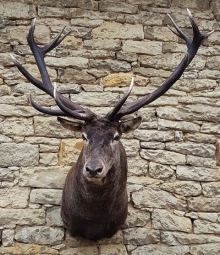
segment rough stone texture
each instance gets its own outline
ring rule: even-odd
[[[26,243],[28,243],[43,244],[56,245],[61,243],[64,236],[64,230],[59,228],[55,228],[57,229],[41,226],[37,227],[26,227],[18,229],[18,231],[16,231],[15,238],[15,240]]]
[[[188,233],[192,232],[192,224],[190,219],[184,217],[180,217],[172,214],[165,210],[161,210],[155,209],[152,215],[152,227],[155,229],[165,230],[176,231],[186,232]]]
[[[39,156],[38,147],[30,144],[24,144],[26,143],[21,144],[9,143],[3,143],[1,144],[0,145],[0,152],[1,150],[0,159],[0,166],[3,167],[18,166],[22,166],[37,165]]]
[[[0,5],[0,249],[1,255],[83,255],[87,254],[98,255],[203,255],[220,254],[220,218],[219,214],[220,202],[220,102],[219,71],[220,33],[219,29],[220,13],[220,5],[218,0],[157,0],[65,0],[21,0],[1,0]],[[176,67],[186,52],[186,45],[168,29],[167,25],[173,26],[166,14],[169,13],[184,32],[192,37],[192,32],[185,8],[189,8],[202,31],[216,30],[201,46],[197,55],[183,75],[166,94],[131,116],[142,116],[142,124],[134,133],[124,134],[121,140],[127,152],[129,169],[127,185],[129,202],[127,220],[114,237],[96,241],[86,240],[80,237],[71,237],[65,232],[60,214],[60,205],[62,190],[66,176],[72,164],[76,161],[83,145],[80,132],[74,132],[63,128],[55,118],[38,112],[29,104],[28,97],[30,92],[36,102],[46,108],[57,109],[55,101],[42,91],[30,84],[17,69],[8,55],[11,51],[18,60],[38,81],[42,80],[26,38],[32,19],[36,17],[35,40],[40,47],[50,42],[65,25],[65,31],[72,31],[58,47],[47,53],[45,60],[51,81],[57,83],[58,89],[64,96],[102,116],[109,112],[126,91],[134,74],[134,87],[127,101],[131,102],[157,89]]]

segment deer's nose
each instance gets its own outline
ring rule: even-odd
[[[85,168],[86,169],[86,173],[92,177],[96,177],[96,176],[101,174],[102,173],[102,169],[104,169],[100,166],[101,167],[92,167],[87,165]]]

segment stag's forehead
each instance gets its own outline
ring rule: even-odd
[[[117,122],[112,122],[104,118],[100,118],[100,119],[93,120],[93,121],[85,125],[85,129],[84,131],[87,135],[88,136],[101,136],[105,135],[111,137],[117,132],[118,124]]]

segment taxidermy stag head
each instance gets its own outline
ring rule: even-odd
[[[175,29],[170,28],[172,32],[185,41],[187,48],[187,52],[180,63],[173,72],[163,83],[160,87],[150,94],[144,96],[131,103],[124,104],[131,92],[134,81],[133,77],[129,88],[122,98],[118,101],[114,108],[104,116],[97,116],[94,112],[75,103],[66,98],[58,92],[56,86],[52,86],[45,64],[44,58],[46,53],[57,47],[68,34],[64,32],[64,28],[50,44],[40,47],[35,42],[34,36],[35,22],[34,19],[27,36],[27,40],[34,56],[43,81],[36,80],[11,54],[11,56],[19,70],[32,84],[45,92],[54,98],[60,110],[46,109],[35,103],[30,95],[30,102],[34,108],[43,113],[55,116],[59,116],[57,119],[63,127],[76,131],[81,130],[84,145],[77,161],[72,167],[67,175],[63,192],[61,210],[61,214],[65,227],[72,236],[80,235],[89,239],[97,240],[103,237],[112,237],[125,222],[127,215],[127,206],[128,202],[126,189],[127,173],[127,159],[125,150],[120,140],[122,134],[136,129],[141,124],[141,118],[139,117],[128,120],[123,120],[124,116],[134,113],[142,107],[147,105],[161,96],[180,78],[186,68],[194,57],[203,39],[210,35],[211,33],[204,34],[200,32],[189,11],[188,12],[193,31],[193,38],[192,40],[183,33],[176,24],[173,19],[169,16],[173,24]],[[62,118],[62,116],[70,117],[68,119]]]

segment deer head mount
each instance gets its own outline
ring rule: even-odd
[[[50,80],[46,67],[44,59],[45,54],[58,46],[69,33],[64,31],[65,27],[50,44],[40,47],[36,44],[34,38],[35,18],[32,23],[27,38],[28,43],[35,58],[39,71],[41,75],[42,81],[36,80],[15,58],[11,53],[11,57],[20,71],[32,84],[45,92],[54,98],[60,110],[46,109],[34,102],[30,95],[30,101],[33,107],[40,112],[58,117],[58,121],[65,127],[75,131],[81,130],[83,133],[84,146],[77,161],[70,170],[67,176],[63,192],[61,211],[61,215],[65,226],[72,236],[81,235],[87,238],[96,240],[105,237],[109,237],[113,236],[124,222],[127,215],[127,193],[126,189],[127,171],[127,160],[124,148],[120,140],[121,134],[135,129],[141,124],[141,118],[139,117],[128,120],[122,120],[124,116],[131,114],[155,100],[165,93],[181,76],[186,68],[195,56],[198,49],[204,39],[210,35],[213,31],[205,34],[200,32],[189,10],[187,9],[193,32],[193,38],[192,40],[183,33],[169,15],[175,29],[169,27],[173,33],[185,41],[187,48],[187,52],[180,63],[173,72],[163,83],[160,87],[153,92],[133,102],[124,105],[131,92],[134,82],[133,77],[129,88],[113,109],[104,116],[98,116],[90,110],[79,105],[66,98],[57,91],[56,84],[53,86]],[[65,119],[59,116],[71,117],[71,119]]]

